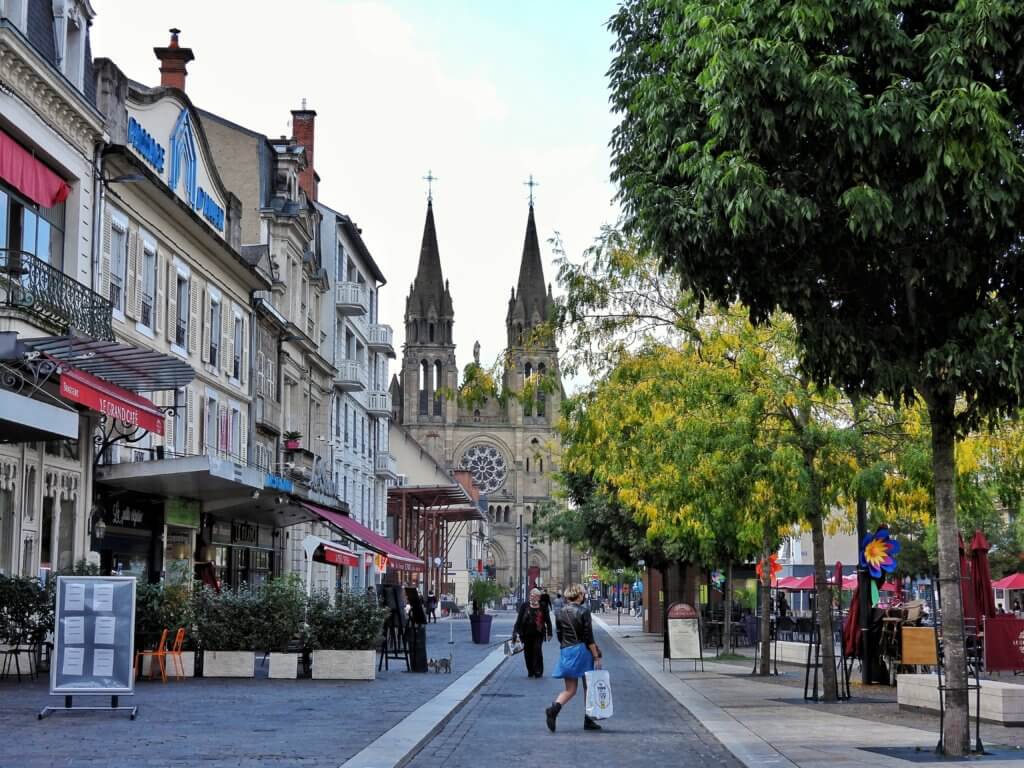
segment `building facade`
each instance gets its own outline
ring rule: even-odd
[[[570,581],[572,563],[568,546],[531,533],[537,507],[551,502],[558,441],[554,426],[562,397],[557,349],[544,328],[555,307],[549,286],[545,285],[532,201],[529,210],[517,286],[513,287],[506,316],[507,348],[503,355],[502,390],[515,396],[472,403],[459,400],[459,378],[453,337],[454,305],[447,282],[443,279],[432,201],[428,204],[417,274],[406,303],[405,322],[406,337],[400,379],[392,388],[392,395],[400,405],[400,422],[419,443],[448,468],[470,470],[474,483],[485,496],[489,522],[484,566],[487,574],[505,587],[542,585],[554,592]],[[452,562],[455,570],[473,570],[476,561],[468,557],[466,562]],[[479,348],[474,350],[474,361],[479,364]]]

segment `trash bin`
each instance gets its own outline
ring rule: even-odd
[[[424,673],[428,671],[427,659],[426,636],[426,626],[422,625],[410,625],[407,630],[407,640],[410,659],[410,671]]]

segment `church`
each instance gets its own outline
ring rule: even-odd
[[[521,393],[518,397],[501,396],[464,402],[459,397],[460,378],[453,335],[455,318],[454,303],[442,269],[432,202],[429,198],[417,271],[406,302],[404,354],[399,379],[392,382],[392,396],[396,419],[440,464],[452,469],[468,469],[487,500],[489,534],[485,549],[487,574],[503,587],[516,587],[520,554],[517,532],[521,520],[526,535],[527,586],[541,585],[554,595],[573,579],[571,547],[532,531],[535,511],[553,498],[555,469],[559,453],[558,435],[554,427],[563,395],[556,345],[541,329],[553,317],[554,303],[550,285],[545,284],[532,199],[529,208],[517,286],[512,289],[506,316],[507,342],[500,385],[501,393]],[[474,360],[479,364],[479,343],[474,347]],[[546,381],[548,386],[531,386],[528,382]]]

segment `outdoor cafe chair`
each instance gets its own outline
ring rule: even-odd
[[[153,679],[153,663],[158,665],[163,684],[167,682],[166,666],[167,646],[167,638],[169,631],[166,627],[162,632],[159,643],[155,649],[148,651],[137,651],[135,661],[135,675],[138,679],[142,669],[142,662],[146,656],[151,658],[151,663],[149,675],[149,679]]]
[[[34,648],[30,645],[20,635],[6,639],[8,647],[0,650],[0,655],[4,656],[1,678],[7,678],[10,674],[12,660],[19,684],[21,682],[22,672],[19,657],[23,655],[27,657],[27,666],[24,674],[34,680],[36,676],[34,660],[35,656]]]
[[[184,679],[185,675],[184,667],[182,657],[182,649],[185,638],[185,628],[182,627],[177,630],[171,649],[167,651],[167,656],[171,657],[172,667],[176,680]]]

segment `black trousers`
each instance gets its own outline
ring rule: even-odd
[[[523,655],[528,675],[540,677],[543,676],[543,655],[542,650],[543,640],[539,637],[523,638],[524,648]]]

